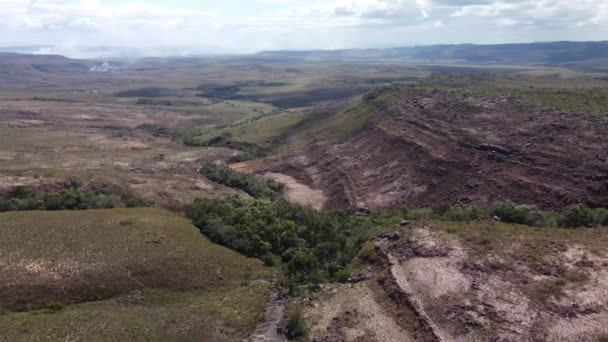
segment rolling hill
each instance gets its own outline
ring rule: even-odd
[[[64,340],[76,337],[80,340],[198,340],[231,341],[244,338],[253,331],[269,297],[268,271],[259,261],[245,258],[237,253],[211,243],[186,219],[159,209],[116,209],[108,210],[49,212],[20,212],[0,214],[0,341]]]

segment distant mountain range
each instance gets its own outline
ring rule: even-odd
[[[407,61],[441,63],[488,64],[531,65],[562,65],[567,64],[571,67],[598,70],[605,70],[608,65],[608,41],[586,42],[577,42],[562,41],[558,42],[548,42],[513,44],[487,45],[464,44],[458,45],[437,45],[372,49],[324,50],[294,51],[264,51],[251,55],[237,55],[241,58],[249,58],[274,61],[322,61],[331,60],[354,61]],[[67,49],[50,46],[35,45],[33,46],[0,47],[0,53],[45,54],[54,54],[85,58],[125,58],[162,57],[189,57],[214,56],[209,51],[215,51],[215,56],[222,51],[210,48],[168,47],[140,48],[99,46],[77,47]]]
[[[383,60],[405,60],[435,62],[457,62],[473,64],[527,64],[558,65],[566,63],[605,60],[604,65],[608,64],[608,41],[594,42],[565,42],[549,42],[517,44],[485,45],[464,44],[460,45],[438,45],[373,49],[331,50],[297,51],[266,51],[258,53],[258,57],[297,60]]]
[[[51,46],[33,45],[29,46],[16,46],[4,47],[0,47],[0,53],[9,53],[30,54],[34,54],[43,53],[45,50],[53,48]]]

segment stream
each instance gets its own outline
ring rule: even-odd
[[[277,329],[284,315],[286,302],[286,297],[278,292],[273,294],[271,302],[267,305],[265,315],[264,321],[259,324],[254,332],[247,341],[250,342],[285,342],[289,340],[286,337],[278,332]]]

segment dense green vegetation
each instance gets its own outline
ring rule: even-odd
[[[197,96],[202,97],[208,98],[223,99],[230,99],[235,97],[240,91],[240,86],[236,85],[202,85],[197,89],[201,91]]]
[[[391,213],[373,213],[366,215],[354,215],[344,212],[318,211],[285,201],[281,196],[282,185],[236,172],[224,165],[209,164],[201,167],[201,174],[216,182],[245,191],[256,199],[250,200],[234,197],[223,199],[197,199],[187,212],[198,228],[213,241],[234,249],[248,256],[260,258],[269,265],[280,265],[290,280],[296,282],[344,281],[350,277],[349,265],[364,243],[378,230],[390,223],[394,224],[403,219],[438,219],[450,221],[499,220],[506,223],[513,223],[539,227],[591,227],[608,225],[608,209],[593,209],[580,204],[571,206],[562,212],[545,211],[532,206],[518,205],[508,201],[499,202],[491,206],[462,205],[442,206],[430,209],[404,209]]]
[[[178,94],[178,91],[173,89],[157,87],[144,87],[146,88],[135,89],[131,89],[120,91],[115,94],[116,97],[154,97],[173,96]]]
[[[135,103],[138,105],[149,105],[168,106],[172,106],[173,104],[174,103],[168,100],[161,100],[145,98],[141,98]]]
[[[243,191],[255,198],[265,198],[272,199],[281,197],[284,190],[284,185],[270,180],[261,180],[253,176],[237,172],[225,165],[212,163],[204,165],[200,168],[199,172],[204,176],[210,180],[223,185]]]
[[[243,152],[231,158],[228,162],[237,162],[263,158],[268,155],[268,149],[260,145],[245,141],[235,140],[229,132],[225,132],[218,136],[208,139],[202,137],[196,133],[181,133],[160,125],[154,124],[142,124],[136,128],[156,137],[161,137],[175,139],[181,139],[184,145],[191,147],[223,147]]]
[[[155,124],[143,124],[139,126],[136,128],[152,135],[156,137],[160,137],[175,138],[179,136],[179,134],[165,127]]]
[[[477,220],[498,219],[503,222],[528,225],[538,227],[563,227],[570,228],[604,226],[608,225],[608,209],[601,208],[593,209],[581,204],[578,204],[567,207],[564,211],[560,212],[542,210],[534,206],[524,205],[519,205],[509,201],[502,201],[486,207],[468,204],[464,205],[442,206],[430,209],[424,209],[404,210],[404,217],[410,219],[419,219],[423,218],[434,219],[440,219],[450,221],[470,221]]]
[[[224,199],[197,199],[188,211],[188,215],[199,229],[213,241],[234,249],[248,256],[260,258],[270,265],[282,265],[284,272],[294,282],[305,282],[344,281],[349,278],[348,266],[361,247],[369,238],[377,227],[385,225],[389,218],[381,215],[358,216],[339,212],[318,212],[313,209],[290,203],[281,199],[271,199],[248,200],[235,197]]]
[[[604,88],[593,87],[595,88],[575,89],[550,89],[528,88],[515,94],[530,104],[546,107],[551,107],[568,112],[592,114],[602,116],[608,116],[608,91]]]
[[[149,206],[146,202],[133,196],[132,194],[112,186],[90,183],[86,184],[76,179],[71,179],[58,186],[48,190],[22,186],[18,186],[5,193],[0,193],[0,212],[13,211],[38,210],[69,210],[102,209],[133,207],[140,207]]]
[[[503,80],[499,82],[489,75],[463,74],[436,74],[424,81],[418,88],[423,90],[436,89],[448,89],[469,95],[482,97],[511,96],[518,99],[523,103],[534,107],[545,108],[545,107],[571,113],[591,115],[602,117],[608,116],[608,89],[604,87],[590,86],[585,86],[584,82],[580,87],[560,88],[552,88],[542,85],[538,86],[515,83]]]
[[[210,139],[202,139],[197,136],[187,135],[183,141],[186,146],[199,147],[224,147],[244,152],[244,155],[239,157],[241,161],[247,160],[263,158],[267,156],[267,149],[257,144],[251,143],[249,142],[233,140],[231,133],[224,133]],[[233,160],[231,161],[235,162],[238,160]]]

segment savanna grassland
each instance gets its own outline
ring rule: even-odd
[[[0,319],[1,341],[61,340],[223,340],[230,341],[244,337],[255,328],[257,319],[263,314],[269,287],[269,271],[261,263],[209,242],[185,219],[160,209],[114,209],[85,211],[20,212],[0,214],[0,262],[1,267],[0,305],[3,309]]]
[[[265,53],[252,56],[110,60],[107,69],[96,68],[104,61],[73,60],[58,56],[0,55],[0,341],[104,340],[109,341],[278,341],[287,336],[306,341],[460,341],[601,340],[607,336],[606,249],[608,154],[604,131],[608,124],[608,77],[594,63],[429,63],[363,55],[352,59]]]

